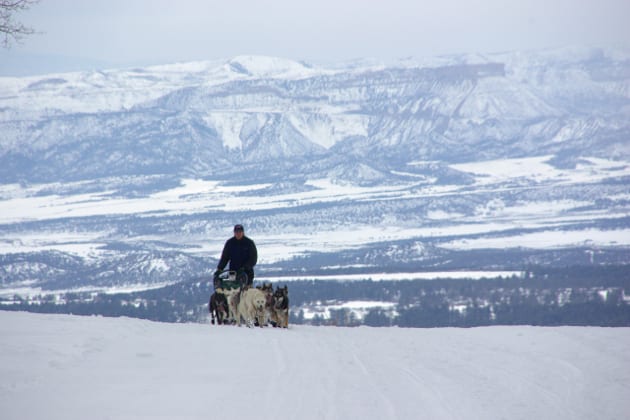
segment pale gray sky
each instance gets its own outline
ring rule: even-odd
[[[388,59],[412,56],[421,57],[464,52],[489,52],[549,48],[565,46],[630,46],[630,0],[311,0],[43,0],[15,18],[42,33],[28,37],[22,44],[0,52],[0,75],[38,73],[50,71],[129,66],[231,57],[244,54],[255,54],[316,61],[338,61],[364,57]]]

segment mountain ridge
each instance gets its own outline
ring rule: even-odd
[[[522,156],[535,147],[562,154],[567,148],[559,138],[575,140],[570,148],[591,149],[598,137],[606,140],[597,151],[602,156],[627,153],[623,138],[630,129],[624,118],[609,112],[603,115],[597,110],[583,118],[571,108],[564,111],[534,90],[506,79],[504,64],[489,63],[430,69],[391,69],[346,76],[317,76],[298,80],[264,79],[232,81],[214,86],[183,87],[153,100],[136,105],[126,111],[71,114],[21,122],[5,121],[1,124],[8,135],[1,144],[5,162],[21,158],[32,162],[35,173],[43,167],[54,168],[58,158],[64,167],[92,168],[103,157],[97,156],[88,162],[74,161],[62,144],[86,145],[96,153],[105,153],[102,143],[108,139],[118,141],[118,145],[106,144],[107,150],[120,148],[119,154],[134,155],[137,150],[151,157],[151,149],[158,145],[157,159],[145,158],[146,162],[131,162],[114,172],[129,175],[190,170],[183,165],[186,157],[176,158],[174,166],[167,156],[178,156],[177,150],[184,147],[184,155],[200,157],[192,172],[199,176],[213,175],[211,167],[224,159],[229,164],[322,155],[346,150],[346,141],[358,156],[382,156],[399,166],[410,153],[416,160],[453,159],[454,155],[467,160]],[[2,177],[9,179],[16,171],[8,163]],[[622,101],[626,107],[630,99],[617,95],[608,100]],[[85,174],[87,178],[103,175],[106,171],[101,167],[101,173]],[[37,151],[45,151],[48,159],[41,161]],[[48,180],[54,174],[49,171],[44,175]],[[29,178],[27,171],[18,176]]]

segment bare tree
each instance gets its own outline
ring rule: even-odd
[[[14,16],[17,12],[29,9],[34,4],[39,2],[41,0],[0,0],[0,35],[3,47],[9,48],[13,42],[20,42],[24,36],[33,34],[34,30],[14,20]]]

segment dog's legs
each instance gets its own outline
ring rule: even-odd
[[[216,311],[217,323],[218,325],[222,325],[223,323],[223,303],[219,304]]]
[[[211,295],[209,302],[209,311],[211,315],[211,324],[214,325],[215,323],[214,304],[216,303],[214,297],[215,297],[214,293],[213,295]]]
[[[266,314],[264,308],[261,310],[257,311],[257,317],[258,323],[261,328],[266,324]]]

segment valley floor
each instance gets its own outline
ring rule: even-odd
[[[206,419],[211,418],[278,419],[561,419],[626,418],[630,410],[630,328],[562,327],[496,327],[461,329],[350,328],[293,326],[289,329],[253,329],[203,324],[166,324],[135,319],[46,315],[0,311],[0,419]]]

